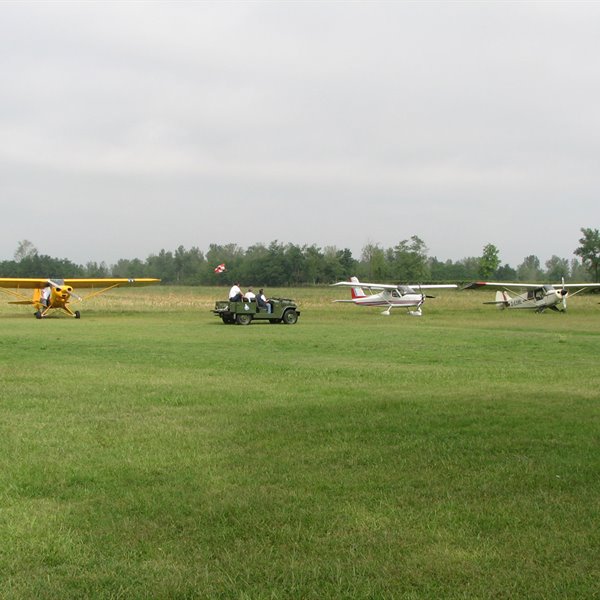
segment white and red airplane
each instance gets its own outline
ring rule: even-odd
[[[397,307],[409,309],[414,308],[414,310],[408,310],[408,314],[412,316],[422,316],[421,308],[426,298],[434,298],[424,294],[422,290],[458,288],[456,284],[399,285],[390,284],[362,283],[354,276],[348,281],[337,282],[331,286],[345,286],[351,288],[351,299],[343,300],[334,300],[334,302],[350,302],[360,306],[379,306],[387,308],[381,314],[389,316],[391,309]],[[369,290],[369,294],[364,293],[363,288]]]
[[[542,312],[549,309],[559,312],[565,312],[567,307],[567,297],[573,296],[587,289],[600,289],[600,283],[575,283],[565,284],[564,280],[559,284],[484,282],[473,282],[462,289],[476,289],[484,287],[497,288],[495,301],[484,302],[484,304],[494,304],[500,309],[508,308],[527,309],[533,309],[537,312]]]

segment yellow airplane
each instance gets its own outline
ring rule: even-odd
[[[73,298],[80,301],[92,298],[120,286],[139,286],[148,285],[160,282],[160,279],[147,278],[137,279],[116,278],[62,279],[28,278],[0,278],[0,290],[19,299],[8,303],[34,306],[36,310],[34,316],[39,319],[46,317],[51,310],[60,309],[72,317],[79,319],[81,315],[78,310],[73,311],[68,307]],[[74,287],[81,288],[99,288],[83,298],[74,293]],[[33,289],[33,297],[29,298],[19,291],[25,289]]]

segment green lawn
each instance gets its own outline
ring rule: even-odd
[[[1,599],[129,598],[600,598],[600,309],[596,295],[573,298],[567,314],[500,311],[481,303],[492,298],[484,292],[445,292],[426,303],[422,319],[329,302],[348,293],[331,288],[278,291],[299,301],[301,313],[298,325],[225,326],[209,310],[224,289],[159,287],[117,291],[81,306],[82,320],[58,317],[37,321],[29,309],[0,305],[0,595]]]

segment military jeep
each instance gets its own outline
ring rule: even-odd
[[[233,324],[248,325],[254,320],[266,321],[270,323],[296,324],[300,313],[294,300],[283,298],[271,298],[268,303],[270,307],[270,311],[264,307],[259,307],[255,301],[239,301],[235,302],[227,301],[216,301],[215,307],[212,311],[216,316],[220,317],[225,324]]]

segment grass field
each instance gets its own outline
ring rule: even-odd
[[[0,304],[0,595],[1,599],[132,598],[304,598],[600,598],[600,306],[595,296],[573,298],[567,314],[500,311],[480,303],[493,298],[484,292],[446,292],[426,304],[421,319],[329,302],[347,292],[329,288],[278,291],[297,300],[302,310],[298,325],[225,326],[209,310],[225,293],[224,289],[158,287],[114,292],[82,306],[82,320],[63,318],[33,319],[32,310]]]

